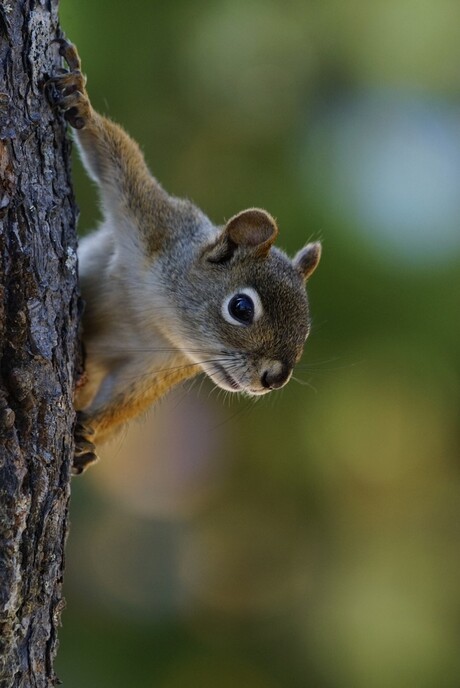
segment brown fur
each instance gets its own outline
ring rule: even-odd
[[[122,128],[93,110],[87,92],[77,51],[68,41],[59,39],[60,51],[71,71],[53,76],[47,83],[48,97],[75,129],[80,152],[89,174],[99,185],[105,218],[99,229],[82,241],[79,253],[81,290],[87,305],[83,320],[87,383],[76,390],[76,407],[80,413],[76,431],[77,444],[74,471],[79,472],[96,459],[94,443],[104,441],[122,424],[146,410],[176,384],[204,371],[218,387],[251,395],[263,394],[286,384],[301,353],[311,325],[304,284],[318,265],[321,249],[319,242],[306,245],[292,260],[273,245],[279,230],[269,212],[254,207],[234,215],[224,227],[217,227],[192,203],[169,195],[149,171],[139,147]]]

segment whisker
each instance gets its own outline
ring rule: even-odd
[[[241,405],[235,412],[226,418],[222,421],[213,426],[212,425],[212,430],[216,430],[220,428],[230,422],[244,413],[248,413],[255,410],[255,403],[262,397],[243,397],[239,396],[239,401]],[[228,393],[232,401],[236,395],[229,392]]]
[[[320,366],[323,366],[341,360],[338,356],[324,361],[314,362],[310,362],[300,363],[296,365],[296,370],[303,369],[301,370],[309,371],[316,375],[334,372],[342,370],[347,370],[363,363],[365,361],[363,360],[349,363],[345,363],[341,365],[320,369]]]
[[[317,388],[308,381],[304,380],[303,380],[292,375],[291,379],[302,386],[306,386],[316,393],[318,393],[318,392]]]
[[[110,346],[101,348],[91,347],[90,351],[93,353],[142,353],[169,353],[177,355],[186,354],[184,355],[201,354],[209,355],[214,354],[229,355],[224,351],[214,351],[207,349],[191,349],[181,348],[180,350],[176,347],[127,347]]]
[[[310,331],[310,336],[322,330],[324,326],[325,326],[330,322],[326,319],[324,320],[318,321],[314,320],[311,324]]]
[[[161,374],[167,373],[171,373],[171,375],[176,372],[188,368],[196,368],[197,373],[202,372],[200,368],[202,364],[208,364],[212,365],[216,363],[226,363],[228,359],[220,358],[214,359],[206,359],[199,363],[185,363],[180,365],[164,367],[156,369],[152,369],[142,374],[130,374],[127,372],[124,373],[120,371],[119,378],[126,381],[138,380],[142,380],[143,378],[154,377]]]

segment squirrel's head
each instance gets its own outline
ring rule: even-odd
[[[284,385],[290,378],[295,364],[300,359],[310,328],[310,319],[305,284],[317,266],[321,255],[320,242],[310,243],[300,250],[292,260],[284,253],[273,246],[278,230],[274,220],[265,210],[249,209],[236,215],[220,230],[212,242],[204,246],[187,271],[186,280],[177,281],[180,312],[181,347],[191,360],[198,364],[218,386],[229,391],[260,395]]]

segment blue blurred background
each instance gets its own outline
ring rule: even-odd
[[[67,547],[66,598],[58,670],[66,688],[215,688],[457,688],[460,683],[460,527],[459,420],[460,322],[460,4],[446,0],[321,0],[173,0],[169,2],[61,0],[63,30],[79,46],[94,106],[120,123],[141,143],[150,167],[170,192],[193,199],[218,223],[247,206],[264,206],[279,220],[279,244],[292,253],[311,237],[323,239],[323,260],[309,287],[314,326],[302,361],[288,387],[256,403],[224,397],[203,381],[178,389],[104,451],[100,464],[72,483],[72,525]],[[75,176],[83,234],[98,222],[97,197],[76,159]]]

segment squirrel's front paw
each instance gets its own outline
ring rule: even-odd
[[[81,129],[86,126],[91,114],[91,105],[85,87],[86,79],[81,72],[81,62],[76,47],[68,40],[59,38],[52,41],[59,44],[59,54],[63,56],[70,70],[60,69],[58,73],[48,79],[45,83],[45,88],[48,99],[53,107],[59,108],[63,113],[66,120],[76,129]]]
[[[93,435],[93,429],[88,425],[84,413],[77,411],[77,420],[74,433],[75,441],[75,451],[72,469],[72,475],[78,475],[85,471],[89,465],[98,460],[95,446],[89,438]]]

